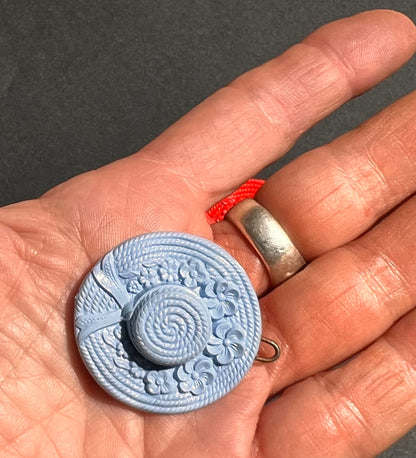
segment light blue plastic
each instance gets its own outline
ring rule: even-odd
[[[117,399],[137,409],[160,413],[180,413],[200,408],[222,397],[237,385],[252,365],[260,344],[261,320],[258,299],[244,270],[227,252],[211,241],[183,233],[163,232],[143,235],[126,241],[104,256],[85,279],[76,298],[75,317],[75,334],[80,353],[91,374],[104,389]]]

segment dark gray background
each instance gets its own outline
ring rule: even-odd
[[[107,163],[136,151],[200,101],[241,73],[275,56],[322,24],[364,10],[378,8],[391,8],[404,12],[416,21],[416,0],[366,1],[306,1],[265,1],[199,0],[195,1],[105,0],[92,2],[72,0],[62,1],[0,0],[0,205],[36,197],[54,185],[74,175]],[[415,88],[416,63],[414,58],[411,63],[377,88],[347,104],[304,136],[287,156],[264,172],[263,177],[306,150],[326,142],[352,128],[396,99]],[[416,457],[416,429],[382,456],[387,457]]]

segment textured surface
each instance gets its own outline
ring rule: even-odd
[[[215,401],[233,388],[242,378],[252,365],[260,343],[261,321],[257,297],[243,269],[228,253],[208,240],[180,233],[155,233],[135,238],[125,242],[103,257],[86,278],[77,296],[75,315],[75,335],[81,355],[92,375],[102,387],[117,399],[138,409],[162,413],[175,413],[193,410]]]
[[[231,194],[215,204],[211,208],[207,210],[206,215],[209,223],[211,224],[222,221],[229,210],[235,205],[245,199],[254,197],[259,189],[265,182],[265,180],[252,178],[243,184],[236,190]]]
[[[102,0],[92,3],[69,0],[65,2],[45,1],[0,0],[0,205],[37,197],[52,186],[81,172],[95,168],[136,151],[204,98],[243,72],[275,56],[324,23],[365,10],[377,8],[391,8],[404,12],[416,21],[416,3],[412,0],[351,0],[347,2],[292,0],[252,0],[242,1],[227,0],[162,2],[157,0]],[[416,70],[416,59],[405,68],[368,93],[353,100],[305,134],[284,159],[270,166],[261,176],[266,177],[304,151],[329,141],[359,124],[399,97],[414,89]],[[389,457],[416,457],[416,435],[414,431],[384,454]]]

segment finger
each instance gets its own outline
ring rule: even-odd
[[[147,416],[145,422],[148,450],[151,450],[155,457],[166,456],[191,457],[249,457],[258,419],[263,406],[267,399],[267,391],[262,380],[248,373],[239,385],[229,393],[214,403],[196,411],[174,416],[158,415]],[[168,452],[166,452],[166,443],[170,443]],[[164,437],[164,441],[160,442],[160,437]],[[194,452],[190,453],[193,448]]]
[[[185,179],[189,187],[198,193],[206,208],[238,185],[286,152],[301,134],[344,102],[368,89],[389,75],[412,56],[416,43],[416,32],[413,24],[401,14],[381,10],[361,14],[329,24],[321,28],[277,58],[243,75],[205,101],[174,125],[141,152],[142,158],[153,158],[170,166]]]
[[[299,273],[264,298],[261,303],[263,314],[263,334],[281,343],[282,355],[278,363],[266,365],[271,375],[273,393],[309,375],[328,368],[348,358],[375,340],[416,304],[416,264],[413,259],[416,248],[416,195],[400,207],[365,235],[353,242],[323,255],[315,260]]]
[[[355,456],[366,457],[374,456],[389,446],[413,427],[416,423],[416,347],[414,338],[416,325],[416,310],[407,315],[387,333],[355,358],[345,365],[329,372],[321,373],[307,379],[284,391],[281,397],[264,407],[258,426],[258,437],[259,447],[264,456],[276,456],[276,450],[280,456],[289,457],[307,456],[312,457],[349,457]]]
[[[278,222],[285,227],[295,245],[306,259],[310,259],[354,239],[373,225],[378,219],[416,191],[416,91],[386,108],[361,126],[330,143],[303,155],[270,177],[256,195],[256,200],[271,212]],[[259,292],[264,292],[268,285],[268,276],[264,267],[238,231],[227,221],[213,226],[215,240],[229,250],[249,272]]]
[[[390,11],[375,11],[361,14],[326,25],[279,57],[243,75],[202,103],[147,146],[140,153],[99,171],[94,186],[112,190],[115,196],[113,206],[118,209],[141,195],[144,187],[137,184],[145,182],[153,193],[143,192],[147,199],[157,191],[172,203],[174,195],[185,196],[192,202],[196,199],[203,211],[241,183],[286,152],[303,132],[346,101],[376,84],[401,66],[414,52],[416,37],[414,26],[404,15]],[[72,182],[71,192],[77,193],[79,182]],[[136,210],[131,203],[126,210]]]
[[[358,128],[340,137],[328,145],[321,147],[302,156],[272,176],[260,190],[256,197],[285,227],[289,228],[296,245],[305,256],[310,259],[354,239],[374,224],[379,218],[416,191],[416,91],[389,107]]]

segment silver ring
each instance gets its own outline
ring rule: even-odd
[[[265,265],[269,273],[273,288],[280,284],[292,276],[305,266],[306,263],[302,256],[281,226],[265,208],[252,199],[244,199],[229,210],[225,218],[233,223],[243,234],[255,249]]]

